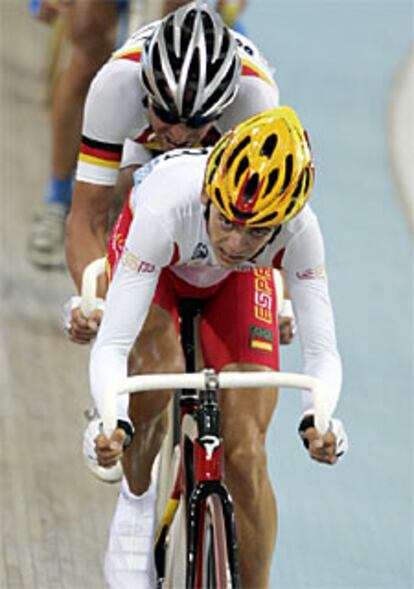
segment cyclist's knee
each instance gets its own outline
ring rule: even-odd
[[[166,410],[169,402],[172,397],[172,391],[152,391],[145,393],[130,396],[129,411],[129,416],[133,423],[135,428],[144,434],[154,428],[161,432],[165,431],[168,418]]]
[[[249,432],[242,432],[238,440],[233,435],[228,441],[224,431],[224,446],[226,470],[226,475],[232,485],[232,491],[234,494],[234,487],[238,488],[243,496],[248,496],[252,499],[260,493],[267,470],[267,462],[264,438],[257,430],[253,429]]]

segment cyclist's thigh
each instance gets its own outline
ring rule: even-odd
[[[220,395],[221,419],[222,429],[226,452],[231,452],[234,448],[247,447],[249,452],[256,452],[255,448],[264,446],[265,436],[278,402],[278,390],[274,388],[254,388],[240,390],[234,389],[222,391]],[[233,364],[227,366],[224,370],[239,371],[260,371],[269,369],[261,365],[249,364]]]
[[[135,343],[129,357],[129,374],[150,373],[175,372],[183,370],[182,354],[177,333],[175,322],[170,313],[156,304],[152,304],[148,315],[140,334]]]
[[[209,298],[203,309],[200,324],[200,335],[203,354],[206,366],[219,370],[230,364],[252,364],[278,370],[279,366],[278,335],[276,315],[275,311],[276,298],[273,274],[271,270],[262,269],[249,272],[234,272],[225,280],[219,290]]]
[[[184,372],[185,368],[183,355],[178,336],[178,312],[173,288],[166,274],[162,272],[160,277],[155,296],[155,304],[151,305],[150,311],[142,330],[130,353],[129,360],[129,374],[143,374]],[[165,408],[171,397],[171,391],[158,391],[156,395],[153,391],[132,396],[130,403],[130,416],[143,423],[151,419]]]

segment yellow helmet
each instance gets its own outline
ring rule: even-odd
[[[228,220],[238,223],[258,227],[279,225],[293,218],[304,206],[309,198],[313,183],[314,171],[310,146],[307,136],[295,112],[289,107],[284,106],[266,111],[245,121],[223,136],[214,147],[208,159],[205,186],[208,197]]]

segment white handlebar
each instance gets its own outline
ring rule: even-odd
[[[299,374],[267,371],[265,372],[223,372],[218,374],[218,384],[220,388],[284,387],[291,388],[302,388],[310,390],[314,396],[315,418],[315,426],[322,435],[328,430],[330,418],[325,387],[319,379]],[[150,390],[180,389],[184,388],[204,389],[207,384],[207,373],[203,372],[188,374],[173,374],[141,375],[126,378],[113,386],[108,386],[104,393],[104,400],[103,421],[105,435],[110,436],[116,426],[117,418],[117,396],[121,394],[133,393]],[[85,268],[82,279],[81,298],[80,308],[84,316],[88,317],[96,307],[97,278],[105,272],[105,258],[101,258],[92,262]],[[107,469],[97,465],[92,470],[99,478],[110,481],[118,480],[121,467],[119,463],[114,467]],[[283,283],[279,273],[275,271],[275,280],[279,309],[283,301]]]
[[[89,317],[92,312],[96,307],[97,280],[99,276],[105,272],[106,259],[104,257],[95,260],[86,267],[83,273],[82,279],[80,308],[82,313],[85,317]]]
[[[219,388],[243,388],[280,386],[290,388],[303,388],[308,389],[313,393],[315,410],[315,426],[321,434],[326,433],[329,427],[330,418],[325,387],[319,379],[299,374],[268,371],[264,372],[225,372],[217,373]],[[200,389],[206,388],[208,376],[205,371],[191,374],[173,374],[139,375],[126,378],[114,385],[110,385],[105,389],[104,398],[103,420],[105,435],[110,436],[116,426],[117,416],[117,396],[121,394],[134,393],[141,391],[189,388]]]

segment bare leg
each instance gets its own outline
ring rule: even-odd
[[[80,143],[83,106],[90,83],[97,71],[109,57],[114,46],[117,12],[115,4],[106,0],[77,0],[62,7],[62,14],[71,48],[69,64],[58,80],[52,99],[51,126],[51,165],[45,203],[34,220],[28,242],[28,256],[31,262],[42,268],[61,267],[64,263],[64,233],[66,216],[70,205],[72,193],[72,179]]]
[[[70,61],[57,83],[52,104],[52,174],[58,178],[65,178],[73,173],[75,167],[80,141],[82,116],[84,103],[90,83],[96,73],[109,57],[114,47],[118,14],[115,4],[104,0],[78,0],[64,9],[62,16],[65,20],[68,38],[71,48]]]
[[[188,3],[189,0],[164,0],[161,12],[161,17],[165,16],[171,12],[175,11],[176,10],[182,6]]]
[[[276,503],[267,469],[265,442],[266,433],[277,402],[278,394],[276,389],[247,389],[242,391],[238,390],[226,391],[219,397],[222,410],[222,428],[225,452],[225,478],[234,502],[236,519],[236,526],[239,543],[242,587],[246,589],[258,588],[263,589],[268,588],[271,562],[276,539],[277,523]],[[263,367],[249,365],[231,365],[225,370],[267,370]]]

